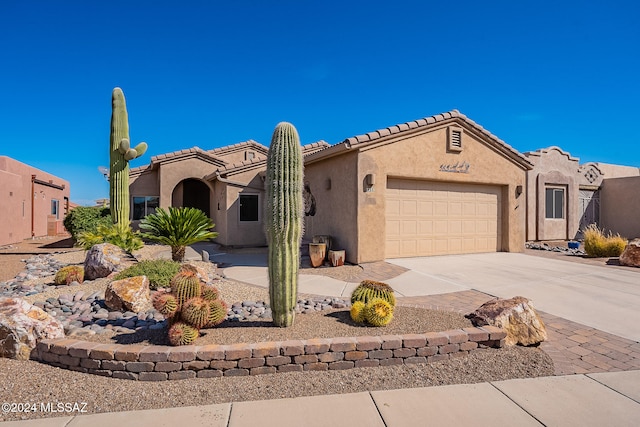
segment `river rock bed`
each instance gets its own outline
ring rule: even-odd
[[[563,253],[567,255],[578,256],[585,256],[586,252],[580,249],[574,249],[566,247],[560,246],[551,246],[546,243],[538,243],[528,242],[524,244],[526,249],[530,249],[546,251]]]

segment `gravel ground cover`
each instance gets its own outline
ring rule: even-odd
[[[342,371],[310,372],[262,375],[247,377],[227,377],[208,379],[194,379],[156,383],[114,379],[64,370],[34,361],[20,361],[0,359],[0,401],[11,403],[35,403],[38,408],[41,403],[86,403],[87,413],[136,410],[303,396],[468,383],[553,375],[553,362],[547,354],[537,348],[508,347],[501,349],[481,349],[465,357],[430,364],[354,369]],[[298,315],[294,328],[281,329],[253,322],[249,324],[210,330],[207,334],[215,342],[226,343],[354,335],[368,335],[371,328],[352,326],[345,310]],[[459,313],[403,307],[398,307],[396,318],[382,333],[406,333],[458,328],[470,325]],[[227,280],[222,280],[217,283],[226,302],[267,299],[265,289]],[[66,415],[39,412],[0,413],[0,421],[27,419]],[[82,252],[54,255],[64,263],[78,263],[84,256]],[[152,257],[162,249],[149,244],[144,253],[136,254],[141,259]],[[157,338],[136,336],[138,342]],[[96,282],[89,286],[106,286],[106,281]],[[320,319],[324,319],[328,322],[319,327]],[[122,343],[126,337],[120,337],[118,342]]]
[[[156,383],[114,379],[68,371],[31,361],[0,360],[0,401],[5,402],[36,403],[39,409],[40,403],[54,402],[73,403],[86,403],[87,413],[139,410],[170,407],[190,406],[328,394],[352,393],[366,391],[462,384],[553,375],[553,367],[549,356],[538,349],[511,347],[512,348],[478,350],[466,357],[431,364],[352,369],[340,371],[285,373],[244,377],[229,377],[167,381]],[[66,415],[62,413],[54,414],[38,412],[27,413],[0,413],[0,421],[40,418]]]

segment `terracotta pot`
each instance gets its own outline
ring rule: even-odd
[[[345,251],[343,250],[330,250],[329,249],[328,254],[329,261],[333,267],[336,267],[344,265],[345,257]]]
[[[332,249],[332,237],[329,235],[315,235],[312,240],[313,243],[325,243],[326,245],[326,251],[328,251]]]
[[[309,253],[311,264],[314,268],[321,266],[323,264],[326,254],[326,243],[309,243]]]

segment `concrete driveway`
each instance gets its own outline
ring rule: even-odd
[[[397,277],[384,281],[393,287],[397,295],[405,297],[442,294],[473,289],[491,295],[503,298],[523,296],[532,300],[536,309],[640,343],[640,269],[631,267],[626,269],[592,265],[515,253],[495,253],[390,259],[385,261],[410,269]],[[266,253],[246,254],[229,254],[212,252],[211,260],[229,265],[223,272],[229,278],[268,288]],[[350,283],[319,275],[308,275],[300,274],[299,293],[348,298],[358,283]]]
[[[519,295],[531,299],[539,310],[635,341],[640,341],[640,269],[631,268],[627,270],[588,265],[515,253],[490,253],[465,255],[394,259],[387,262],[406,267],[409,271],[387,282],[405,296],[438,294],[473,289],[502,298],[508,298]]]

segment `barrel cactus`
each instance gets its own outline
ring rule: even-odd
[[[227,312],[228,308],[225,302],[219,299],[209,301],[209,315],[207,324],[203,327],[208,328],[216,326],[222,322],[226,317]]]
[[[209,302],[200,297],[196,297],[189,300],[182,306],[181,313],[182,319],[188,324],[197,329],[201,329],[209,322],[210,306]]]
[[[110,189],[110,204],[112,223],[128,227],[130,206],[129,201],[129,161],[143,155],[147,149],[147,144],[143,141],[131,149],[130,143],[128,117],[123,91],[117,87],[112,91],[112,109],[110,143],[110,173],[109,177]]]
[[[194,342],[199,336],[199,331],[194,327],[183,322],[175,322],[169,329],[168,334],[168,338],[170,343],[175,346],[182,345],[188,345]]]
[[[381,298],[388,302],[394,308],[396,304],[396,301],[393,289],[388,284],[371,280],[364,280],[359,285],[352,293],[351,298],[352,305],[357,301],[361,301],[366,304],[374,298]]]
[[[357,323],[363,323],[365,320],[365,306],[364,302],[360,301],[357,301],[352,304],[352,306],[350,310],[350,316],[353,321]]]
[[[300,246],[303,228],[303,160],[299,137],[296,129],[291,123],[281,122],[275,127],[267,157],[265,211],[265,230],[268,246],[268,259],[269,293],[273,322],[276,326],[285,327],[293,325],[295,317],[295,309],[297,298],[298,272],[300,260]]]
[[[211,285],[204,285],[202,288],[202,298],[203,298],[208,301],[213,301],[218,299],[220,295],[219,291],[215,286]]]
[[[199,278],[195,274],[190,271],[184,271],[184,270],[177,273],[171,280],[171,286],[172,292],[177,298],[179,310],[187,300],[201,295],[201,283]]]
[[[156,292],[153,297],[152,302],[155,309],[167,318],[173,318],[178,310],[178,303],[176,298],[173,294],[165,292]]]
[[[386,326],[393,318],[393,314],[394,308],[387,300],[380,298],[374,298],[365,305],[364,312],[366,321],[373,326]]]
[[[173,345],[189,345],[198,338],[200,329],[215,327],[226,319],[228,308],[225,302],[220,299],[220,294],[217,288],[201,280],[194,270],[186,268],[179,271],[171,280],[171,292],[158,291],[154,294],[152,300],[154,308],[169,320],[168,340]]]

